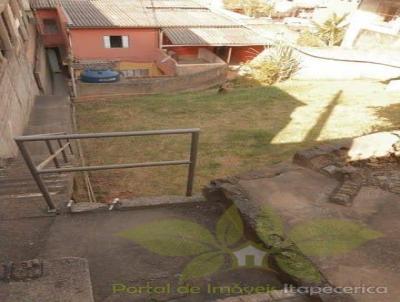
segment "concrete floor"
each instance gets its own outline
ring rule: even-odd
[[[326,279],[331,286],[342,288],[349,287],[380,288],[381,294],[371,294],[357,290],[350,298],[360,302],[389,302],[398,301],[400,296],[399,286],[400,282],[400,222],[400,196],[375,187],[363,187],[350,207],[329,202],[329,196],[338,186],[338,181],[332,178],[311,170],[289,163],[264,168],[254,173],[237,176],[236,181],[232,182],[228,180],[220,187],[221,191],[233,201],[248,218],[250,223],[255,225],[261,209],[266,206],[272,210],[282,222],[286,231],[286,237],[293,230],[307,225],[311,222],[320,223],[327,221],[334,221],[329,232],[325,227],[320,228],[320,233],[311,231],[306,228],[295,236],[307,237],[310,242],[299,241],[299,249],[309,257]],[[362,234],[358,234],[354,229],[348,228],[349,224],[363,226],[364,230]]]
[[[179,277],[185,267],[193,257],[171,257],[161,256],[147,250],[138,244],[117,236],[118,232],[132,229],[150,222],[172,219],[180,219],[197,223],[215,233],[215,228],[218,220],[224,211],[224,207],[218,203],[205,203],[199,204],[193,204],[136,210],[123,212],[113,212],[78,214],[56,217],[49,230],[46,242],[39,254],[40,258],[48,259],[67,256],[84,258],[88,260],[90,269],[95,301],[148,301],[150,295],[112,294],[112,286],[116,283],[122,283],[131,286],[145,286],[148,281],[154,286],[159,285],[172,284],[173,289],[178,287]],[[184,301],[211,301],[218,297],[224,297],[224,295],[207,294],[207,283],[216,286],[231,286],[235,284],[261,286],[268,284],[276,288],[281,288],[281,283],[275,273],[258,269],[244,269],[218,273],[208,278],[202,278],[194,281],[193,285],[200,286],[203,290],[201,294],[187,296],[173,292],[163,295],[154,295],[154,301],[166,301],[178,299]]]

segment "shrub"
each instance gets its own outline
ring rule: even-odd
[[[300,62],[295,56],[293,52],[293,48],[283,43],[279,43],[262,57],[257,58],[251,62],[245,64],[245,68],[247,69],[249,74],[256,80],[264,84],[271,85],[275,83],[283,81],[288,79],[296,73],[300,68]]]
[[[320,38],[328,46],[335,46],[340,45],[344,37],[347,25],[346,21],[348,14],[342,15],[344,16],[339,16],[334,12],[324,23],[320,24],[314,22],[314,26],[316,27],[316,36]]]
[[[308,30],[301,32],[297,40],[297,44],[301,46],[310,47],[326,47],[326,43],[322,40],[314,33],[313,33]]]

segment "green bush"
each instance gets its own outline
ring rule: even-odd
[[[248,63],[246,67],[250,70],[251,76],[256,80],[264,84],[271,85],[275,83],[283,81],[288,79],[296,73],[300,68],[300,62],[295,56],[293,52],[293,48],[289,46],[282,43],[278,43],[265,57],[254,60]]]

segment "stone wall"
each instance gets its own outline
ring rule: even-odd
[[[34,76],[33,68],[26,56],[25,52],[21,50],[19,53],[13,53],[9,54],[4,62],[1,62],[0,71],[0,159],[16,157],[17,149],[12,137],[21,135],[28,121],[31,110],[35,97],[39,92]]]
[[[218,66],[213,69],[194,74],[190,74],[183,76],[169,76],[146,78],[141,78],[126,80],[116,83],[111,83],[93,84],[78,82],[79,98],[84,99],[95,97],[111,97],[119,95],[151,94],[158,93],[166,93],[186,91],[193,91],[205,89],[217,86],[225,82],[228,70],[226,66]]]

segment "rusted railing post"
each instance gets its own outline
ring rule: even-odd
[[[69,148],[71,155],[74,155],[74,153],[72,145],[69,138],[68,140],[67,138],[67,143],[71,143],[69,144]]]
[[[190,161],[188,173],[188,178],[186,196],[190,197],[191,196],[193,195],[193,189],[195,173],[197,161],[199,138],[200,133],[198,132],[194,132],[193,131],[191,140]]]
[[[49,151],[50,155],[54,155],[54,150],[53,148],[50,140],[45,140],[45,142]],[[56,168],[60,168],[60,165],[57,158],[55,157],[53,160],[54,164]]]
[[[62,150],[62,154],[64,162],[64,163],[68,163],[68,159],[67,155],[65,151],[65,149]],[[63,145],[61,140],[59,138],[57,141],[60,148],[63,148]]]

